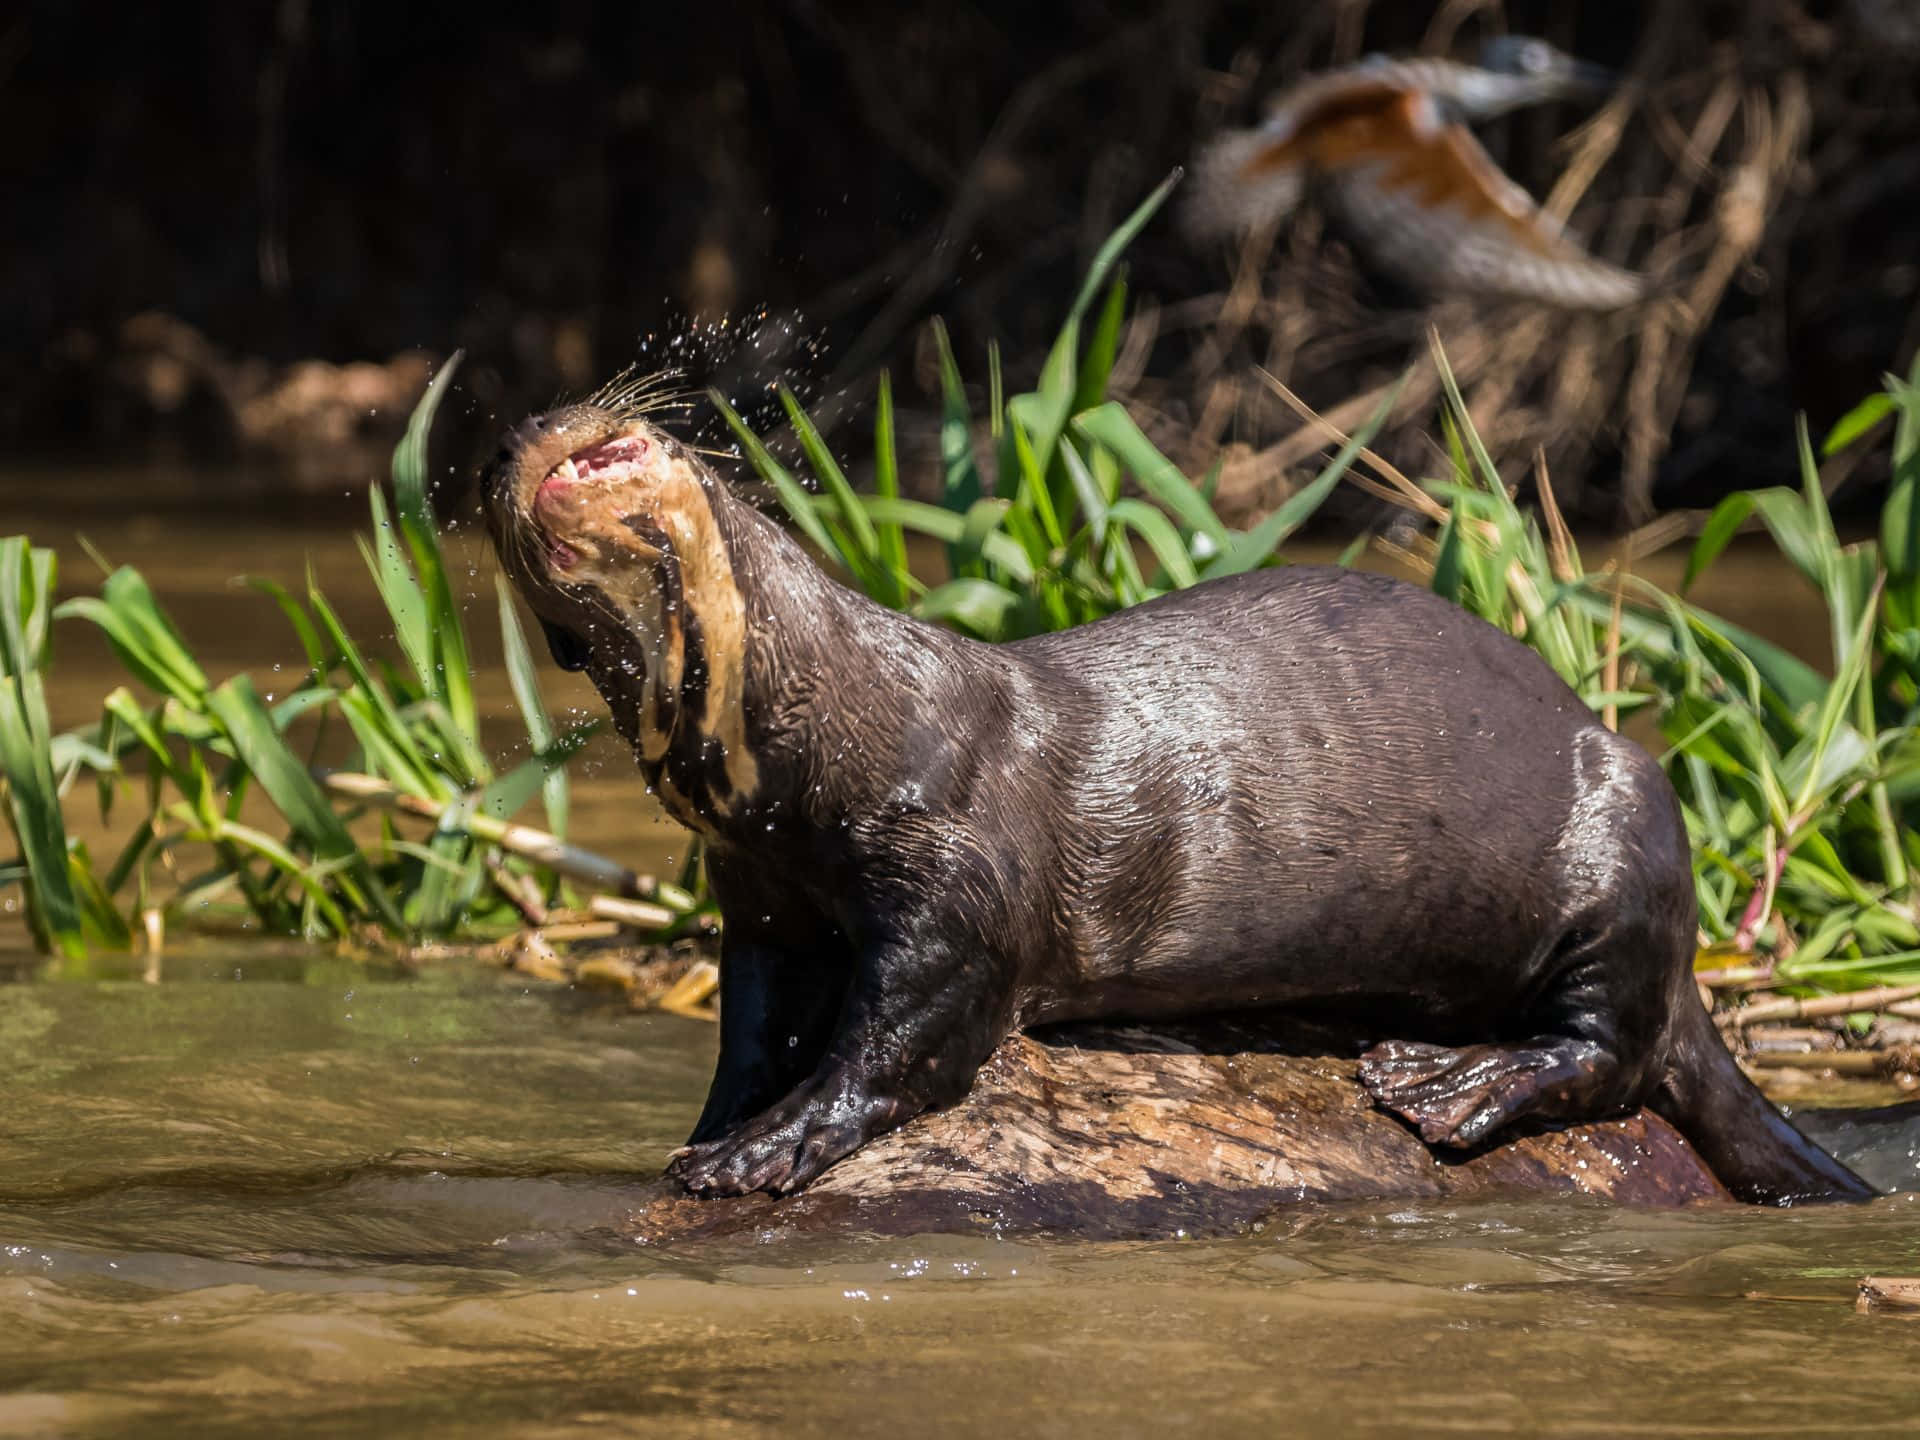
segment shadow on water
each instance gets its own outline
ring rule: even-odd
[[[150,984],[137,963],[50,968],[24,956],[18,924],[1,922],[0,985],[0,1435],[552,1434],[588,1426],[613,1434],[1205,1434],[1910,1434],[1915,1326],[1851,1308],[1860,1275],[1920,1273],[1920,1203],[1908,1195],[1857,1208],[1779,1212],[1726,1207],[1653,1213],[1556,1196],[1453,1206],[1370,1203],[1279,1215],[1245,1234],[1161,1243],[1052,1243],[987,1233],[899,1241],[850,1234],[664,1253],[616,1235],[637,1178],[652,1175],[692,1122],[712,1064],[714,1031],[471,967],[389,971],[262,941],[175,950]],[[219,673],[291,652],[270,611],[228,588],[228,573],[252,568],[297,581],[305,553],[342,600],[365,592],[347,539],[266,531],[209,555],[166,530],[94,534],[115,558],[143,563]],[[644,797],[617,751],[591,761],[579,787],[578,838],[626,856],[668,853],[672,831],[634,820]],[[55,675],[62,724],[81,719],[118,677],[78,627],[68,628]],[[1866,1115],[1808,1120],[1894,1174],[1916,1165],[1911,1132]],[[488,671],[479,686],[507,723],[506,686]],[[491,606],[489,570],[476,551],[473,604]]]

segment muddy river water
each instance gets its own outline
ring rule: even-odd
[[[1859,1276],[1920,1274],[1920,1199],[1901,1195],[1849,1210],[1647,1212],[1556,1196],[1441,1207],[1375,1203],[1282,1214],[1253,1234],[1129,1244],[1066,1243],[991,1234],[887,1241],[851,1235],[664,1253],[616,1233],[634,1186],[687,1131],[713,1062],[713,1029],[463,964],[390,971],[275,942],[173,947],[154,978],[137,959],[50,966],[28,955],[17,916],[1,914],[0,1083],[0,1435],[1153,1435],[1910,1435],[1920,1429],[1920,1323],[1852,1309]],[[12,478],[1,526],[59,546],[70,588],[94,579],[72,534],[143,567],[216,677],[245,666],[262,681],[298,653],[273,607],[230,584],[243,571],[297,581],[308,558],[357,633],[380,633],[345,514],[259,513],[213,521],[164,506],[136,525],[89,504],[84,477],[55,490]],[[613,746],[597,746],[582,773],[576,839],[645,864],[665,864],[676,846]],[[1713,602],[1773,634],[1819,646],[1805,595],[1736,559]],[[66,625],[54,675],[57,722],[78,723],[120,677],[84,625]],[[497,750],[516,743],[507,684],[485,655],[478,681]],[[469,535],[476,636],[491,632],[491,569]],[[547,675],[559,708],[591,703],[569,676]],[[1874,1162],[1912,1177],[1910,1145]]]

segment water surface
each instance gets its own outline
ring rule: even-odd
[[[273,942],[174,945],[151,978],[140,960],[51,967],[26,957],[18,923],[1,918],[0,1013],[0,1436],[17,1435],[746,1435],[1911,1435],[1920,1411],[1920,1326],[1851,1309],[1860,1275],[1920,1273],[1920,1203],[1903,1196],[1848,1210],[1643,1212],[1556,1195],[1462,1206],[1356,1205],[1283,1215],[1247,1234],[1134,1244],[1057,1243],[988,1234],[900,1241],[848,1235],[667,1254],[619,1235],[636,1176],[653,1174],[693,1121],[713,1058],[713,1029],[468,965],[384,970]],[[231,586],[243,569],[297,582],[306,557],[357,630],[378,632],[357,558],[343,532],[188,512],[128,526],[106,509],[86,517],[94,541],[148,572],[216,676],[295,654],[276,611]],[[678,848],[615,747],[596,747],[579,784],[578,839],[645,864],[668,864]],[[60,722],[77,723],[120,677],[83,627],[65,626],[54,680]],[[1790,585],[1765,584],[1743,617],[1817,655],[1824,626]],[[478,679],[496,752],[522,742],[487,641]],[[88,581],[66,516],[47,512],[30,528],[63,547],[70,581]],[[491,631],[490,566],[467,538],[477,637]],[[589,707],[584,686],[548,671],[557,705]]]

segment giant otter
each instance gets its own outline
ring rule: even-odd
[[[1789,1126],[1737,1069],[1692,988],[1695,911],[1686,837],[1674,791],[1646,752],[1605,728],[1541,660],[1515,640],[1418,587],[1375,575],[1315,566],[1268,569],[1187,589],[1082,628],[992,647],[881,607],[830,579],[779,526],[742,501],[674,438],[612,401],[565,407],[514,427],[483,477],[488,521],[503,564],[541,621],[557,662],[589,673],[664,806],[702,838],[723,917],[720,1062],[704,1111],[669,1170],[695,1194],[796,1191],[873,1136],[964,1095],[993,1048],[1016,1027],[1058,1020],[1306,1006],[1360,1020],[1379,1037],[1359,1071],[1372,1097],[1436,1146],[1476,1147],[1514,1125],[1595,1119],[1648,1103],[1686,1134],[1733,1193],[1758,1202],[1864,1197],[1870,1188]]]

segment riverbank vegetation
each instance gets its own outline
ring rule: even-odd
[[[532,753],[501,774],[481,747],[462,611],[425,487],[427,433],[455,366],[447,366],[427,392],[394,456],[392,501],[376,486],[370,493],[371,537],[360,540],[370,579],[390,620],[399,663],[382,658],[349,633],[312,577],[301,596],[266,578],[250,579],[258,605],[278,607],[305,675],[288,694],[269,701],[245,672],[215,683],[140,573],[99,560],[106,577],[97,592],[54,604],[56,557],[17,535],[0,542],[0,761],[18,857],[0,875],[24,889],[27,920],[40,949],[76,957],[89,946],[126,948],[140,930],[151,945],[169,924],[335,940],[491,939],[555,920],[597,935],[626,920],[663,939],[707,923],[697,895],[564,844],[569,802],[565,765],[599,726],[594,722],[558,732],[542,701],[530,650],[504,579],[497,582],[502,651]],[[53,620],[97,625],[132,682],[106,696],[96,723],[52,734],[42,685]],[[78,803],[88,775],[104,822],[122,805],[136,808],[124,846],[108,860],[67,837],[62,803]],[[538,795],[546,830],[511,822]],[[321,769],[320,757],[345,747],[345,766]],[[280,824],[271,831],[252,821],[261,804]]]
[[[1485,447],[1438,341],[1409,378],[1437,390],[1436,475],[1411,477],[1368,445],[1400,393],[1386,394],[1351,435],[1319,420],[1329,457],[1315,478],[1246,529],[1226,524],[1213,502],[1217,475],[1187,479],[1107,392],[1129,305],[1120,254],[1166,196],[1163,185],[1097,254],[1032,389],[1009,397],[997,352],[987,353],[985,386],[970,388],[943,330],[934,329],[942,405],[938,487],[931,502],[902,494],[891,392],[883,375],[876,395],[872,493],[858,492],[797,399],[780,393],[807,484],[716,394],[711,398],[796,526],[848,580],[879,601],[994,642],[1067,626],[1218,576],[1283,561],[1281,547],[1343,483],[1391,503],[1406,519],[1347,547],[1342,564],[1373,550],[1537,649],[1593,708],[1662,749],[1694,839],[1704,981],[1733,995],[1769,989],[1794,1017],[1879,1011],[1920,1019],[1920,934],[1912,883],[1920,842],[1920,368],[1862,402],[1823,441],[1824,455],[1878,445],[1892,473],[1878,536],[1843,543],[1828,512],[1817,451],[1800,427],[1800,488],[1740,492],[1703,518],[1679,593],[1666,593],[1614,563],[1586,569],[1542,463],[1528,476],[1504,477]],[[531,755],[499,774],[481,746],[460,607],[425,490],[427,435],[453,365],[431,386],[394,458],[392,498],[372,492],[366,566],[393,626],[393,662],[348,633],[316,584],[297,594],[260,579],[258,603],[279,609],[305,678],[270,703],[245,673],[215,682],[138,572],[110,566],[98,592],[57,603],[54,554],[18,536],[0,542],[0,764],[17,858],[0,865],[0,883],[20,886],[36,943],[51,953],[129,946],[169,925],[218,925],[319,939],[532,944],[621,936],[659,942],[711,931],[696,868],[668,882],[566,847],[566,764],[593,728],[555,729],[510,596],[497,578],[500,634]],[[1690,603],[1686,591],[1741,529],[1762,527],[1826,611],[1833,663],[1820,669]],[[41,686],[54,624],[98,625],[129,676],[90,725],[54,734]],[[119,853],[97,857],[68,835],[63,813],[90,795],[103,813],[134,811]],[[947,574],[931,579],[908,566],[910,533],[943,547]],[[516,819],[540,797],[544,830]]]

